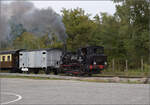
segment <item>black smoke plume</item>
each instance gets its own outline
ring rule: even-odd
[[[9,3],[11,4],[7,4],[1,3],[1,7],[0,24],[0,43],[9,41],[14,39],[18,36],[25,30],[28,32],[32,32],[34,35],[41,36],[47,34],[51,37],[51,34],[54,33],[57,35],[58,39],[64,42],[65,43],[67,35],[66,36],[64,24],[62,22],[62,17],[58,14],[51,8],[50,7],[46,9],[38,9],[30,2],[20,1],[16,1],[14,2]]]

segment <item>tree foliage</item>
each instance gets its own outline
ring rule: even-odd
[[[28,32],[24,32],[23,34],[16,38],[16,40],[14,40],[13,44],[14,48],[21,49],[36,49],[40,47],[39,40],[38,42],[38,37],[37,37],[34,35]]]
[[[24,32],[23,34],[18,37],[14,40],[13,45],[14,49],[34,49],[49,48],[61,48],[62,46],[62,42],[58,41],[56,35],[53,35],[52,39],[48,37],[50,36],[46,35],[43,36],[39,37],[38,37],[33,34],[28,32]]]
[[[66,29],[66,32],[68,36],[67,43],[67,48],[70,50],[76,50],[77,48],[89,45],[90,40],[91,42],[92,37],[93,33],[92,35],[94,28],[94,24],[92,20],[90,20],[89,14],[85,14],[85,11],[84,10],[80,8],[77,8],[72,10],[73,9],[68,10],[64,9],[62,10],[63,16],[63,21],[65,25]]]
[[[148,61],[149,51],[150,40],[149,39],[149,27],[150,19],[149,21],[150,15],[150,1],[148,0],[126,0],[122,1],[117,1],[115,2],[120,2],[123,4],[121,5],[117,5],[116,8],[117,12],[116,10],[115,16],[118,17],[119,21],[121,25],[119,26],[124,27],[125,25],[126,29],[127,30],[121,29],[119,31],[120,33],[124,33],[124,36],[126,36],[124,40],[124,44],[127,52],[127,57],[131,62],[135,61],[136,62],[138,61],[138,63],[140,59],[143,58],[146,60],[144,61]],[[136,64],[136,63],[134,63],[134,67]]]

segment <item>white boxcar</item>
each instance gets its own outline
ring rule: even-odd
[[[58,69],[60,65],[59,65],[61,57],[63,53],[64,52],[60,49],[52,48],[53,49],[49,49],[33,50],[28,50],[20,51],[19,54],[19,68],[23,71],[35,70],[33,71],[36,73],[38,73],[39,69],[44,69],[47,74],[51,71],[50,70],[54,69],[56,73],[57,68]]]

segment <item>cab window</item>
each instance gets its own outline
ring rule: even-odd
[[[87,55],[87,49],[86,48],[82,48],[81,51],[81,52],[83,56]]]

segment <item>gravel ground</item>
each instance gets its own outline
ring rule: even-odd
[[[145,104],[149,104],[150,100],[149,98],[150,90],[149,92],[150,87],[149,84],[130,84],[110,83],[104,83],[86,82],[67,80],[37,80],[29,79],[9,78],[2,78],[0,79],[1,85],[0,83],[1,89],[1,101],[2,105],[3,105],[3,103],[9,102],[17,98],[15,97],[17,96],[6,95],[6,93],[12,93],[20,95],[23,98],[19,100],[8,104],[34,104],[38,105],[42,104],[110,104],[117,104],[121,105],[126,104],[141,104],[141,105]]]

